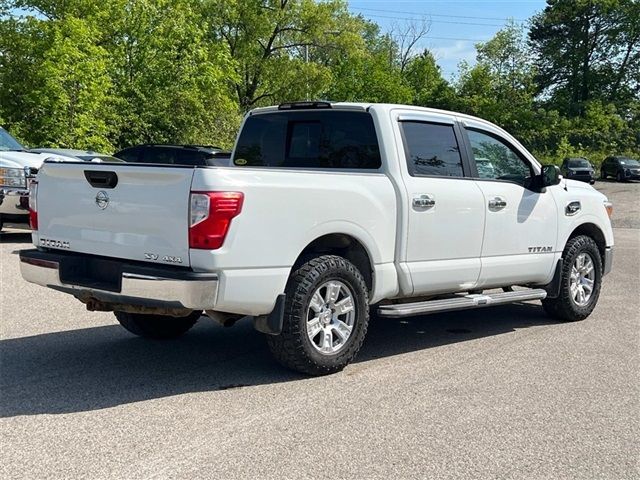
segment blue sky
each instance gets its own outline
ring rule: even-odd
[[[402,25],[408,20],[426,18],[430,23],[430,30],[426,38],[420,42],[419,49],[428,48],[433,52],[443,71],[444,78],[450,79],[457,70],[458,63],[463,60],[473,63],[475,59],[475,44],[481,41],[490,39],[505,23],[509,19],[513,19],[518,23],[525,23],[533,15],[543,9],[546,3],[544,0],[496,0],[492,1],[476,0],[349,0],[349,8],[354,13],[358,13],[377,23],[386,31],[395,24]]]

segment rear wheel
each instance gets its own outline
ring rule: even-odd
[[[586,236],[578,236],[569,240],[563,253],[563,263],[560,292],[557,298],[546,299],[542,301],[545,311],[553,318],[564,321],[575,321],[582,320],[588,317],[595,307],[600,293],[602,274],[602,264],[600,252],[594,240]]]
[[[156,339],[170,339],[179,337],[188,331],[197,321],[200,317],[202,312],[195,311],[185,317],[175,317],[160,315],[131,313],[125,312],[114,312],[117,320],[125,329],[134,334],[142,337]]]
[[[369,306],[368,291],[363,277],[355,266],[341,256],[323,255],[308,261],[293,272],[287,284],[284,320],[282,334],[267,337],[269,348],[279,363],[288,368],[311,375],[321,375],[333,373],[341,370],[354,359],[362,344],[366,333],[369,317]]]

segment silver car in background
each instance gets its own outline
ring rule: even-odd
[[[90,150],[69,149],[55,148],[36,148],[29,150],[30,152],[48,154],[82,160],[83,161],[101,163],[101,162],[110,163],[122,163],[123,160],[107,154],[100,153]]]
[[[54,158],[65,160],[79,161],[79,157],[65,155],[64,150],[44,151],[48,149],[35,151],[27,149],[4,129],[0,126],[0,230],[7,225],[22,227],[28,225],[29,221],[28,199],[30,183],[35,177],[45,159]]]

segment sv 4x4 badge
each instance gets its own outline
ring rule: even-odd
[[[159,260],[163,262],[170,263],[176,263],[181,264],[182,262],[182,258],[178,256],[175,256],[165,255],[160,258],[158,254],[152,253],[144,253],[144,256],[146,260],[158,261]]]

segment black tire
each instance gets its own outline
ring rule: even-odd
[[[623,182],[624,180],[624,179],[620,171],[618,171],[616,175],[616,181],[619,182]]]
[[[185,317],[177,317],[149,314],[130,313],[118,311],[114,313],[119,323],[128,331],[138,336],[154,339],[171,339],[179,337],[188,331],[197,321],[200,317],[202,312],[195,311]]]
[[[561,321],[578,321],[587,318],[596,306],[601,289],[602,271],[602,262],[599,250],[595,242],[592,238],[583,235],[571,238],[567,243],[563,253],[563,263],[560,292],[557,298],[549,298],[542,301],[543,308],[550,317]],[[586,253],[591,257],[594,271],[593,289],[587,303],[581,306],[576,303],[571,292],[571,274],[574,263],[581,253]]]
[[[601,169],[600,173],[600,177],[601,179],[605,180],[607,179],[607,175],[604,169]]]
[[[331,255],[324,255],[312,259],[295,269],[292,273],[287,284],[283,329],[280,335],[267,335],[267,341],[270,349],[277,361],[287,368],[310,375],[324,375],[338,372],[354,359],[361,347],[366,334],[369,318],[369,301],[368,290],[363,276],[354,265],[342,257]],[[311,343],[315,343],[307,334],[307,324],[312,295],[329,281],[337,281],[349,288],[355,310],[351,332],[338,351],[330,354],[321,352]]]

